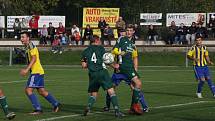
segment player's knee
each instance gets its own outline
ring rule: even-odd
[[[0,97],[4,96],[3,92],[0,88]]]
[[[45,97],[46,95],[47,97],[48,93],[45,89],[39,89],[37,90],[40,95]]]
[[[33,90],[29,88],[27,88],[26,87],[25,92],[27,95],[31,95],[33,92]]]
[[[200,81],[205,81],[205,78],[201,78]]]
[[[113,88],[111,88],[107,90],[109,95],[115,94],[115,92]]]

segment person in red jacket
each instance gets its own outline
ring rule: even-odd
[[[29,22],[29,26],[31,29],[32,38],[34,38],[38,37],[38,22],[40,17],[37,15],[32,15],[32,17]]]
[[[65,28],[61,22],[59,22],[59,26],[56,31],[56,34],[59,35],[65,33]]]

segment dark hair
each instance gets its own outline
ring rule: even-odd
[[[30,37],[30,33],[26,31],[24,31],[19,34],[21,35],[22,34],[26,34],[27,37]]]
[[[134,31],[135,29],[135,28],[133,24],[128,24],[126,28],[133,28]]]
[[[96,40],[100,40],[100,37],[97,35],[93,35],[91,42],[94,43]]]

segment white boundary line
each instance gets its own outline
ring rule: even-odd
[[[195,104],[208,103],[215,102],[213,101],[200,101],[196,102],[193,102],[185,103],[170,105],[160,106],[148,108],[151,109],[159,109],[166,108],[177,107],[191,105]],[[74,115],[69,115],[54,117],[48,118],[36,120],[34,121],[50,121],[59,119],[68,118],[80,116],[82,116],[82,114],[72,114]],[[93,112],[95,113],[91,113],[91,115],[96,114],[103,113],[105,112]],[[127,110],[129,109],[124,109]]]

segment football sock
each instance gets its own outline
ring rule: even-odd
[[[48,102],[52,104],[52,106],[56,106],[60,103],[49,93],[48,94],[45,98]]]
[[[215,94],[215,87],[212,81],[210,80],[212,79],[208,79],[207,82],[213,94],[214,96]]]
[[[4,112],[5,116],[6,115],[9,113],[8,109],[8,105],[6,99],[6,97],[4,96],[2,97],[0,97],[0,103]]]
[[[34,107],[35,110],[42,110],[41,107],[41,105],[40,105],[38,100],[35,94],[32,93],[31,95],[28,95],[28,99],[29,98],[31,102],[33,107]]]
[[[115,94],[111,94],[113,95],[110,95],[111,101],[113,105],[115,111],[119,112],[119,107],[117,97]]]
[[[198,84],[197,93],[201,93],[203,85],[204,85],[204,81],[202,81],[200,80]]]
[[[109,108],[110,108],[111,97],[110,96],[107,91],[106,98],[106,107]]]
[[[136,103],[134,104],[138,103],[140,95],[140,89],[136,88],[135,87],[133,91],[133,95],[132,99],[133,103]]]
[[[146,101],[145,101],[143,92],[141,90],[140,95],[140,102],[141,104],[143,109],[149,108],[148,107]]]
[[[96,97],[92,96],[91,95],[88,99],[88,108],[91,109],[96,100]]]

